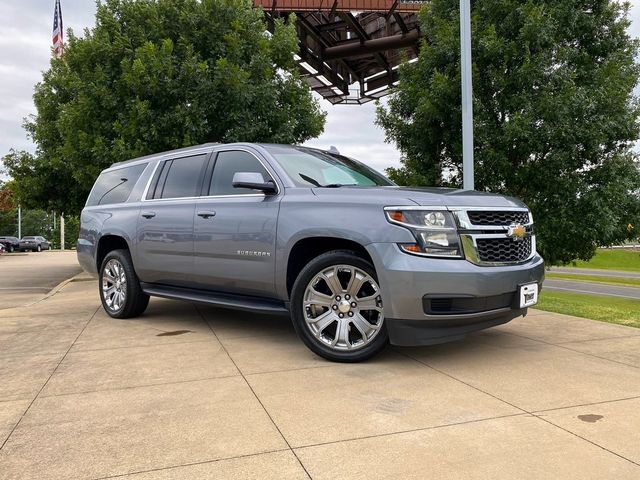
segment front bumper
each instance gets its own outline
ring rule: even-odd
[[[523,264],[504,266],[478,266],[465,260],[435,259],[411,255],[403,252],[394,243],[375,243],[367,246],[377,271],[385,312],[385,320],[391,343],[397,345],[427,345],[461,338],[468,333],[500,324],[525,314],[527,309],[520,309],[516,298],[519,285],[534,282],[541,284],[544,278],[544,261],[538,254]],[[475,310],[471,313],[451,311],[444,313],[428,312],[423,299],[428,298],[463,298],[481,300],[486,299],[487,309]],[[508,298],[506,304],[495,305],[489,299]]]

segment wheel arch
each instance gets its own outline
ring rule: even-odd
[[[129,243],[124,236],[117,234],[109,233],[101,236],[98,242],[96,250],[96,268],[99,273],[103,261],[107,254],[112,251],[118,249],[125,249],[131,251]]]
[[[308,262],[320,255],[327,252],[337,250],[345,250],[352,251],[373,265],[373,260],[367,251],[363,244],[351,239],[327,236],[312,236],[299,239],[292,246],[287,257],[286,280],[286,289],[288,297],[290,297],[293,285],[300,272]]]

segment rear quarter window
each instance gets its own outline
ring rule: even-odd
[[[105,172],[101,173],[96,182],[85,205],[90,206],[112,204],[125,202],[128,198],[136,183],[148,164],[144,163]]]

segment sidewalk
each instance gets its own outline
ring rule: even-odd
[[[287,478],[342,479],[358,478],[571,479],[640,479],[640,329],[533,311],[529,316],[451,344],[420,348],[388,348],[380,357],[363,364],[332,364],[315,356],[297,339],[288,319],[227,311],[164,299],[152,299],[147,313],[139,319],[114,320],[101,309],[95,281],[67,283],[59,292],[31,307],[0,309],[0,479],[134,479]]]

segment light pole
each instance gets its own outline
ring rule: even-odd
[[[62,213],[60,217],[60,249],[63,250],[65,249],[65,224],[64,213]]]
[[[473,132],[473,107],[472,84],[471,36],[471,15],[470,0],[460,0],[460,32],[461,60],[462,116],[463,164],[463,188],[467,190],[474,190],[474,185]]]

